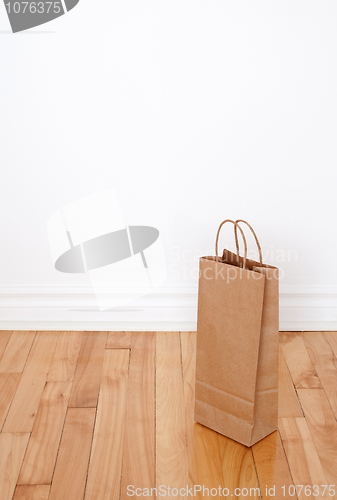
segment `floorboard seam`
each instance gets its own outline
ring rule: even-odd
[[[127,389],[126,388],[127,394],[125,412],[124,434],[123,441],[121,462],[120,481],[119,496],[119,500],[121,497],[121,492],[122,482],[123,470],[124,454],[124,450],[126,431],[127,411],[128,410],[129,396],[130,375],[130,366],[132,351],[132,339],[131,342],[131,348],[127,350],[129,350],[128,374]]]
[[[83,495],[83,500],[85,499],[87,486],[89,471],[91,459],[92,449],[94,437],[96,421],[97,417],[98,407],[98,401],[97,404],[95,414],[95,416],[93,428],[91,443],[89,457],[87,470],[85,484]]]
[[[257,470],[256,465],[254,454],[251,448],[252,459],[253,458],[254,467],[256,475],[259,488],[260,492],[260,498],[263,500],[262,491],[262,489],[260,485],[260,481],[259,479]]]
[[[280,433],[279,430],[277,431],[279,434],[281,443],[284,454],[288,468],[291,478],[292,481],[295,488],[296,499],[297,498],[298,500],[298,497],[296,487],[292,473],[288,459],[284,446],[282,438]]]

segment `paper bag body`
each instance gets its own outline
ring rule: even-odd
[[[277,268],[260,264],[251,260],[246,260],[246,269],[238,268],[236,256],[227,250],[220,262],[216,262],[214,257],[201,257],[200,262],[200,271],[198,303],[197,356],[195,402],[195,420],[200,423],[249,447],[277,429],[278,381],[278,272]]]

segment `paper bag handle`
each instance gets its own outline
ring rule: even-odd
[[[243,270],[244,269],[246,268],[247,246],[247,245],[244,233],[242,229],[237,222],[234,221],[229,219],[225,219],[220,225],[217,232],[215,248],[216,255],[216,259],[217,263],[219,261],[218,252],[218,242],[221,229],[224,224],[228,222],[233,223],[235,228],[236,244],[238,263],[240,262],[239,257],[239,248],[237,234],[237,227],[238,227],[241,233],[244,244]]]
[[[239,224],[241,222],[245,223],[249,228],[253,234],[256,242],[259,254],[260,263],[261,267],[263,265],[262,252],[260,244],[256,234],[254,230],[250,224],[246,221],[241,219],[239,219],[234,222],[236,223],[234,228],[235,234],[235,238],[237,249],[238,247],[238,242],[237,227],[240,227]]]

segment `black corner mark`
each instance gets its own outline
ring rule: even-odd
[[[4,0],[4,2],[13,33],[14,33],[26,30],[48,22],[61,16],[76,6],[80,0]]]

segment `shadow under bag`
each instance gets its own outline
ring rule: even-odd
[[[248,223],[242,220],[225,220],[220,225],[216,239],[216,257],[208,256],[200,257],[200,269],[198,301],[197,352],[195,399],[195,420],[212,429],[247,446],[252,445],[277,429],[278,407],[278,352],[279,330],[279,289],[278,268],[262,263],[262,254],[260,244],[254,231]],[[222,257],[218,258],[218,240],[221,227],[227,222],[234,224],[237,255],[225,249]],[[252,231],[259,249],[260,263],[247,258],[247,245],[240,222],[245,223]],[[239,229],[245,246],[244,258],[239,256],[238,240],[237,233]]]

